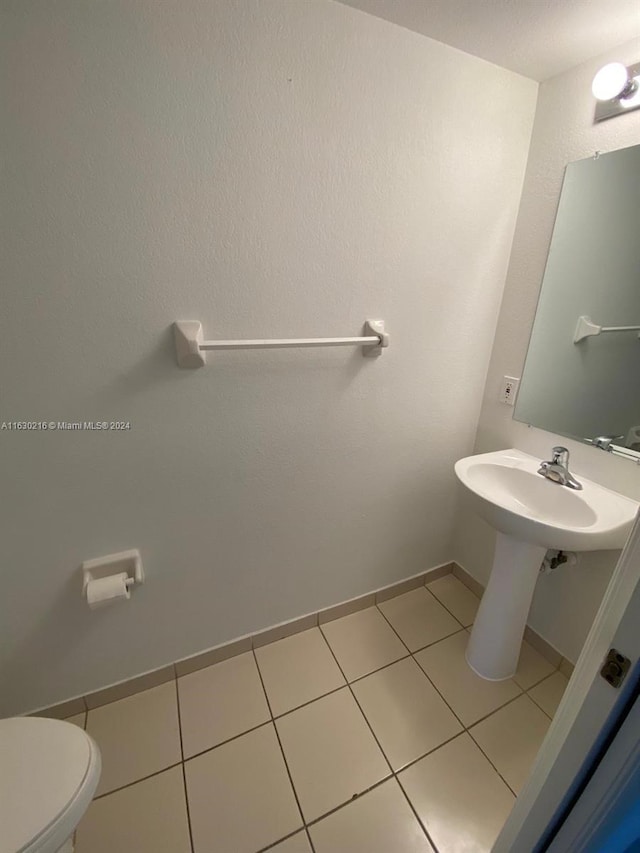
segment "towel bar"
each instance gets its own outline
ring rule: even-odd
[[[364,357],[378,357],[389,344],[389,335],[385,332],[383,320],[367,320],[364,325],[364,335],[357,337],[331,338],[227,340],[209,341],[203,340],[201,323],[196,321],[174,322],[174,335],[178,367],[196,369],[206,364],[206,352],[212,350],[291,348],[327,347],[344,346],[362,346]]]

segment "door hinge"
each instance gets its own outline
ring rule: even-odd
[[[619,688],[625,678],[632,662],[613,647],[609,652],[600,673],[605,680],[615,688]]]

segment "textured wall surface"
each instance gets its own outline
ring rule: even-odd
[[[538,86],[523,78],[346,6],[324,0],[200,0],[85,3],[80,0],[3,2],[0,51],[9,110],[3,118],[5,239],[0,337],[1,420],[130,420],[130,432],[1,432],[2,713],[31,709],[101,687],[231,639],[394,581],[449,559],[455,500],[452,462],[472,449],[526,164]],[[169,329],[174,319],[200,319],[209,338],[357,335],[366,317],[384,318],[393,339],[381,360],[363,359],[358,350],[217,353],[200,372],[177,369]],[[80,561],[137,545],[142,551],[148,581],[127,603],[91,613],[80,597]]]
[[[524,188],[498,326],[490,363],[476,442],[476,453],[513,447],[546,459],[552,446],[560,443],[570,447],[573,471],[640,501],[640,471],[634,464],[551,433],[529,427],[512,419],[513,409],[497,402],[501,379],[504,375],[521,376],[552,233],[566,164],[592,155],[596,150],[609,151],[640,143],[640,111],[593,125],[594,102],[590,91],[592,76],[605,62],[616,60],[630,63],[637,60],[637,42],[632,42],[541,84]],[[618,552],[595,552],[581,555],[579,565],[539,579],[528,623],[570,659],[576,660],[617,560]],[[494,533],[480,520],[460,511],[454,538],[456,559],[484,584],[489,575],[493,554]]]
[[[516,0],[386,0],[340,0],[345,3],[434,38],[536,80],[541,81],[561,73],[640,32],[637,0],[618,0],[603,14],[602,0]]]

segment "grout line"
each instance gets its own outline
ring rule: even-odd
[[[554,717],[548,714],[548,712],[536,701],[534,697],[530,696],[527,692],[527,694],[531,700],[536,706],[538,708],[551,720],[553,721]]]
[[[462,625],[465,630],[471,628],[475,620],[475,617],[469,625],[464,625],[460,618],[454,614],[452,610],[436,595],[436,593],[429,589],[425,583],[425,588],[436,600],[458,623]],[[478,599],[478,606],[480,602],[480,599]],[[477,598],[473,592],[472,594]]]
[[[230,737],[224,740],[206,748],[184,759],[185,764],[194,759],[200,757],[205,754],[230,743],[246,735],[254,732],[263,727],[268,725],[274,721],[271,717],[270,719]]]
[[[390,770],[391,775],[395,775],[395,772],[391,763],[380,743],[360,705],[356,696],[349,682],[347,685],[350,693],[367,725]],[[337,664],[340,668],[342,672],[339,662],[332,649],[330,650]],[[328,642],[325,637],[325,641],[330,648]]]
[[[568,685],[569,679],[558,669],[557,669],[550,673],[549,673],[537,682],[526,689],[530,690],[559,673],[566,679]]]
[[[438,640],[419,649],[412,653],[410,651],[409,656],[413,658],[415,663],[418,665],[421,671],[432,685],[442,700],[447,706],[456,719],[462,727],[463,731],[454,736],[454,738],[450,738],[449,740],[444,742],[428,752],[405,765],[402,769],[403,770],[430,754],[439,748],[460,735],[464,733],[468,733],[468,729],[471,727],[466,726],[464,723],[455,712],[451,705],[447,701],[431,678],[428,675],[415,658],[414,655],[423,650],[431,646],[433,646],[449,637],[456,635],[462,632],[467,630],[456,618],[452,613],[452,617],[457,621],[460,626],[462,627],[446,637],[441,638]],[[514,681],[515,686],[517,687],[520,692],[515,696],[510,699],[506,702],[494,709],[483,717],[475,721],[470,725],[472,726],[486,719],[494,713],[524,695],[525,691]],[[352,682],[347,682],[353,696],[367,722],[367,724],[371,730],[373,735],[390,767],[392,766],[388,760],[386,755],[382,749],[373,730],[369,724],[369,722],[361,708],[355,695],[351,689],[351,684],[368,676],[361,676],[360,678],[356,679]],[[476,744],[489,763],[496,773],[512,793],[514,793],[504,778],[493,763],[489,758],[484,752],[478,744]],[[405,648],[408,648],[394,627],[386,616],[378,606],[379,605],[375,605],[385,620],[387,622],[398,638],[405,646]],[[333,651],[330,645],[328,640],[320,628],[321,632],[331,652],[335,659],[338,666],[343,673],[342,668]],[[423,828],[429,839],[430,843],[435,847],[427,831],[422,824],[420,820],[420,824]],[[390,664],[385,665],[385,667],[381,667],[380,669],[386,668],[399,661],[395,661]],[[412,809],[415,814],[415,810],[412,803],[410,803]],[[392,770],[394,777],[397,776],[396,772]],[[474,738],[472,738],[473,742],[476,743]],[[381,670],[377,670],[376,670],[373,672],[377,672]],[[374,673],[369,673],[366,675],[370,675]],[[407,659],[405,658],[399,659],[401,660]],[[434,595],[434,598],[438,599]],[[432,595],[434,593],[429,593]],[[426,591],[430,592],[429,590]],[[416,815],[417,818],[417,812]]]
[[[258,853],[267,853],[271,850],[278,846],[282,843],[294,837],[300,833],[306,833],[306,825],[297,829],[285,836],[273,842],[270,842],[267,846],[259,848]]]
[[[442,601],[438,597],[435,593],[429,589],[425,583],[425,587],[430,594],[435,598],[454,619],[462,625],[464,630],[470,633],[472,628],[475,621],[475,617],[469,625],[465,625],[461,622],[459,617]],[[526,693],[538,684],[539,684],[546,679],[551,677],[555,672],[559,672],[562,665],[563,658],[558,665],[559,666],[554,667],[553,671],[544,676],[537,681],[533,683],[530,687],[523,687],[516,681],[515,676],[512,676],[512,680]],[[553,666],[549,658],[540,651],[527,640],[524,636],[521,641],[528,644],[544,661],[550,665],[548,666]],[[460,581],[465,588],[473,595],[478,598],[474,591],[469,587],[462,583],[458,577],[452,572],[453,577]],[[421,649],[417,649],[416,652],[412,652],[412,654],[416,654],[418,652],[423,650]],[[428,648],[428,646],[423,646],[424,649]],[[443,577],[448,577],[448,575],[443,575]],[[452,637],[453,633],[448,635]],[[434,645],[432,642],[428,645]],[[478,603],[480,603],[480,599],[478,599]],[[446,639],[446,636],[441,639]],[[437,577],[436,580],[440,580]],[[458,632],[452,632],[455,633],[460,633]],[[382,615],[384,616],[384,612]],[[436,642],[440,642],[439,640]]]
[[[314,702],[331,695],[343,689],[347,686],[346,682],[339,686],[321,694],[316,697],[279,714],[273,716],[273,721],[279,720],[306,707]]]
[[[256,725],[239,733],[205,748],[194,754],[184,758],[185,763],[215,749],[231,742],[262,727],[272,721],[274,722],[294,713],[323,698],[325,698],[346,688],[351,684],[355,684],[396,664],[414,657],[409,651],[406,655],[358,677],[349,682],[339,664],[338,667],[346,682],[338,687],[321,694],[305,702],[300,705],[274,716],[271,707],[268,697],[266,701],[270,714],[270,719]],[[266,689],[262,680],[262,675],[258,666],[258,671],[260,675],[263,690],[266,697]],[[323,638],[328,645],[328,641],[320,627]],[[331,655],[335,661],[335,656],[329,645]],[[422,667],[420,667],[421,672],[427,677]],[[416,664],[419,665],[416,660]]]
[[[307,825],[305,825],[305,831],[310,848],[312,852],[313,853],[315,853],[315,848],[309,829]]]
[[[181,761],[93,798],[98,800],[179,766],[182,770],[191,849],[194,853],[194,849],[186,781],[186,761],[200,756],[269,724],[273,726],[302,822],[302,827],[261,849],[258,853],[269,850],[298,833],[305,832],[312,851],[316,851],[308,828],[348,805],[391,779],[395,779],[423,831],[436,852],[437,848],[398,778],[401,773],[462,735],[467,733],[511,793],[517,795],[472,735],[471,729],[526,694],[549,719],[554,719],[529,694],[530,690],[554,675],[558,667],[525,690],[515,680],[520,693],[466,727],[430,677],[415,658],[416,654],[452,636],[468,630],[452,612],[424,584],[426,591],[447,610],[461,627],[450,634],[411,652],[394,627],[378,605],[374,605],[407,651],[406,655],[349,681],[344,672],[320,624],[316,626],[320,632],[329,651],[345,680],[344,684],[278,715],[274,716],[255,651],[252,652],[269,712],[270,719],[185,759],[182,735],[182,726],[177,678],[174,678],[180,740]],[[348,688],[389,768],[390,773],[366,789],[358,793],[356,797],[307,822],[304,816],[275,721],[340,690]],[[460,732],[402,766],[395,772],[351,686],[366,678],[411,657],[463,729]],[[85,731],[88,724],[89,708],[84,711],[84,723]]]
[[[436,845],[434,840],[427,830],[415,807],[404,788],[399,778],[396,777],[396,781],[400,790],[404,796],[419,825],[423,830],[427,838],[429,843],[435,852],[435,853],[439,853],[439,849]]]
[[[440,749],[467,732],[465,730],[461,730],[424,753],[410,760],[395,772],[395,775],[398,776],[411,767]]]
[[[517,798],[518,794],[511,786],[506,779],[497,769],[493,763],[480,744],[473,735],[472,730],[467,730],[466,734],[470,737],[475,745],[481,752],[496,772],[507,787],[509,791],[513,794],[514,798]]]
[[[271,717],[271,719],[255,726],[201,751],[187,758],[185,758],[180,762],[175,763],[126,784],[95,797],[94,800],[98,800],[124,789],[144,781],[157,775],[187,762],[219,747],[227,744],[266,725],[268,725],[276,720],[288,715],[299,709],[331,694],[350,686],[350,685],[343,673],[346,683],[343,685],[304,704],[282,714],[275,718]],[[488,714],[478,720],[473,722],[469,727],[465,726],[453,709],[444,698],[440,691],[428,675],[422,668],[417,661],[415,661],[421,671],[432,685],[440,697],[458,721],[462,727],[462,731],[453,736],[432,749],[422,754],[406,764],[397,771],[391,771],[391,775],[395,777],[397,775],[418,762],[435,751],[453,740],[457,737],[466,732],[471,728],[491,716],[495,713],[522,696],[525,695],[526,691],[521,692],[518,696],[514,697]],[[383,666],[378,669],[359,677],[350,683],[356,683],[366,678],[403,660],[407,660],[409,658],[413,658],[413,654],[409,654],[404,657]],[[349,800],[317,818],[312,821],[310,821],[308,825],[312,825],[337,810],[349,804],[353,800]],[[369,788],[362,792],[357,796],[361,796],[384,782],[389,780],[390,776],[387,776]],[[332,649],[331,648],[326,637],[322,634],[325,641],[341,672],[343,672]],[[262,679],[262,676],[258,668],[261,682],[269,710],[271,714],[271,708]],[[365,717],[366,722],[371,730],[371,727],[353,693],[354,692],[350,690],[358,706]],[[181,753],[184,754],[183,751],[181,725],[180,717],[179,716],[180,729]],[[531,696],[532,700],[549,719],[552,719],[535,701]],[[384,757],[391,768],[390,763],[381,747],[380,747]],[[291,834],[295,834],[301,831],[303,827],[301,827]],[[277,731],[276,728],[276,734],[280,743],[280,747],[284,755]],[[277,842],[273,842],[276,844],[285,839],[281,839]],[[498,774],[500,775],[496,768],[492,765]],[[294,795],[297,797],[294,786]],[[305,829],[307,826],[306,821],[304,825]],[[544,680],[552,676],[548,675]],[[179,709],[179,697],[177,700]],[[374,737],[378,743],[378,741],[374,733]],[[288,766],[284,760],[288,771]],[[269,848],[264,848],[262,849],[266,850]]]
[[[451,637],[461,633],[467,630],[463,627],[455,630],[451,633],[444,636],[426,645],[421,647],[410,653],[410,654],[414,655],[419,653]]]
[[[443,637],[439,637],[438,639],[426,644],[413,652],[398,633],[389,619],[376,603],[376,606],[381,615],[396,636],[407,650],[410,655],[415,655],[419,652],[423,651],[423,649],[427,649],[431,646],[435,646],[436,644],[441,642],[449,637],[453,637],[455,633],[458,634],[462,631],[466,631],[467,630],[461,622],[453,614],[448,611],[453,619],[461,626],[449,634],[447,634]],[[436,601],[438,601],[438,605],[440,603],[436,597]],[[430,595],[434,595],[431,592]],[[382,603],[385,604],[384,600]],[[433,597],[435,598],[435,594]],[[420,589],[420,587],[417,588]],[[429,590],[426,591],[429,592]]]
[[[394,774],[390,773],[356,794],[350,799],[332,808],[328,811],[316,817],[307,824],[307,828],[312,827],[321,822],[328,817],[343,809],[389,781],[393,780]]]
[[[270,702],[267,693],[254,649],[252,649],[252,652],[265,698],[271,717],[271,722],[280,750],[290,784],[299,812],[303,827],[306,828],[306,821],[293,780],[291,772],[285,754],[277,727],[274,720]]]
[[[329,696],[345,688],[350,684],[354,684],[359,682],[390,667],[399,662],[404,661],[412,657],[410,651],[407,654],[376,669],[366,673],[348,681],[342,670],[340,671],[346,681],[339,686],[323,693],[294,707],[273,716],[274,721],[281,719],[311,704],[319,699]],[[323,633],[323,638],[326,640]]]
[[[463,728],[463,732],[460,732],[459,735],[465,733],[472,737],[469,732],[469,728],[487,718],[515,700],[524,694],[520,687],[516,684],[521,693],[501,705],[480,719],[475,721],[469,726],[465,725],[453,708],[445,698],[435,683],[429,676],[427,672],[420,665],[416,659],[415,661],[439,695],[443,702],[444,702]],[[511,788],[491,760],[481,748],[478,744],[476,744],[489,763],[496,773],[512,793],[513,793]],[[474,738],[472,742],[476,743]]]
[[[191,853],[195,853],[195,849],[191,821],[189,799],[186,778],[186,767],[184,762],[182,762],[181,766],[183,781],[185,800],[186,812]]]
[[[128,788],[139,783],[147,780],[176,767],[181,766],[182,760],[171,764],[161,769],[121,786],[99,795],[93,798],[93,802],[94,802],[110,795]]]
[[[402,644],[407,650],[409,654],[412,654],[411,650],[408,647],[398,632],[386,616],[380,607],[376,604],[375,606],[378,612],[383,618],[387,624],[392,630]]]
[[[554,672],[548,674],[536,681],[526,688],[521,687],[522,690],[527,693],[549,678],[557,672],[557,670],[552,671]],[[512,679],[515,680],[515,677]]]
[[[274,716],[271,707],[268,697],[266,701],[270,714],[270,719],[256,725],[224,740],[216,743],[184,758],[185,763],[204,754],[229,743],[264,726],[273,721],[279,720],[319,700],[348,687],[350,683],[354,684],[400,662],[411,658],[412,654],[408,652],[404,656],[356,678],[349,682],[338,664],[341,673],[345,679],[345,683],[338,687],[321,694],[293,708]],[[263,690],[266,697],[266,690],[258,664],[258,670],[261,679]],[[326,643],[328,642],[321,629],[319,628]],[[336,657],[331,649],[332,657]]]
[[[190,813],[189,797],[187,788],[186,775],[182,729],[181,712],[177,677],[174,680],[176,695],[176,702],[180,743],[181,759],[182,757],[181,765],[187,820],[191,851],[191,853],[195,853]]]
[[[437,849],[431,837],[423,823],[399,782],[397,775],[390,761],[359,702],[354,692],[351,684],[347,682],[350,693],[360,712],[391,772],[391,776],[396,782],[405,795],[410,807],[414,814],[428,841],[437,853]],[[346,677],[338,660],[326,637],[323,635],[324,639],[340,670],[345,678]],[[357,795],[360,797],[367,792],[362,792]],[[386,778],[379,783],[387,781]]]
[[[215,663],[197,667],[193,670],[183,675],[178,675],[178,666],[183,663],[188,661],[208,654],[212,652],[221,650],[228,646],[232,646],[247,639],[251,639],[253,648],[253,638],[261,635],[265,633],[300,621],[309,617],[316,617],[316,624],[311,627],[320,627],[320,614],[332,609],[348,604],[353,601],[358,601],[365,598],[374,597],[374,602],[369,607],[377,606],[375,599],[378,593],[382,592],[395,586],[400,586],[410,580],[420,577],[424,582],[413,589],[426,588],[427,586],[426,580],[432,572],[442,569],[446,567],[450,567],[446,574],[440,575],[432,580],[436,580],[454,573],[452,568],[455,560],[432,568],[407,579],[395,582],[386,587],[363,594],[347,601],[341,602],[318,611],[309,613],[272,627],[265,629],[254,634],[245,635],[228,641],[212,648],[204,650],[186,658],[182,658],[178,661],[171,662],[147,673],[132,677],[121,682],[107,686],[78,697],[73,697],[82,701],[84,711],[94,710],[117,701],[122,700],[154,688],[152,687],[146,687],[142,689],[138,689],[124,695],[117,699],[113,699],[99,704],[90,709],[87,703],[87,697],[93,697],[95,694],[118,687],[145,677],[147,675],[151,675],[162,670],[171,668],[173,672],[172,678],[176,680],[181,677],[223,662],[246,652],[237,652],[221,659]],[[28,715],[45,715],[45,712],[49,711],[74,699],[61,701],[55,705],[37,709],[27,712]],[[296,631],[291,634],[288,634],[278,639],[285,639],[302,632]],[[370,608],[362,607],[352,612],[354,613]],[[391,598],[397,597],[406,593],[398,592],[395,596],[391,596]],[[154,686],[161,686],[161,684],[170,682],[171,678],[166,679],[168,680]],[[271,642],[263,645],[269,645],[280,640],[272,640]],[[344,618],[349,615],[354,615],[350,613],[338,618]],[[561,662],[560,662],[556,668],[560,668]],[[413,590],[406,590],[407,593]],[[251,651],[251,648],[245,651]]]
[[[264,697],[266,702],[270,717],[270,721],[273,722],[275,718],[274,717],[270,701],[264,682],[263,676],[261,671],[256,653],[256,650],[252,648],[251,652],[258,675],[263,692]]]
[[[352,681],[346,680],[346,684],[354,684],[359,682],[392,666],[397,663],[407,660],[411,657],[411,653],[409,651],[407,654],[378,668],[350,680]],[[325,636],[325,641],[327,641]]]
[[[175,687],[175,693],[177,714],[179,735],[180,742],[181,762],[184,763],[185,759],[184,752],[182,731],[181,716],[181,712],[179,694],[178,686],[177,681],[174,681]]]
[[[416,653],[445,639],[448,637],[458,633],[462,630],[467,630],[453,614],[450,614],[452,617],[461,627],[457,629],[449,634],[423,646],[413,652],[407,645],[386,615],[377,604],[376,607],[387,623],[411,655]],[[424,586],[425,591],[435,599],[437,603],[441,602]]]
[[[519,694],[504,702],[488,713],[466,726],[465,725],[465,730],[469,730],[482,722],[483,722],[496,713],[526,695],[522,690]]]

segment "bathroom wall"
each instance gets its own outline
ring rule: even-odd
[[[1,431],[1,714],[33,709],[116,682],[245,634],[373,589],[449,560],[455,507],[454,460],[471,452],[519,202],[537,93],[534,82],[351,8],[324,0],[199,0],[86,3],[81,0],[11,0],[2,4],[1,49],[7,108],[3,120],[3,310],[0,319],[1,421],[130,421],[126,431]],[[170,326],[175,319],[200,319],[209,338],[358,335],[366,317],[383,318],[391,334],[391,348],[376,361],[346,349],[212,354],[202,371],[180,371],[175,364]],[[129,602],[91,613],[81,598],[80,561],[134,546],[141,548],[148,580]]]
[[[522,198],[502,305],[486,384],[475,446],[476,453],[514,446],[539,458],[548,458],[550,447],[561,442],[571,450],[572,470],[640,501],[640,472],[636,465],[601,451],[542,430],[531,428],[512,419],[513,409],[498,402],[499,386],[503,375],[521,376],[552,232],[566,164],[593,155],[596,150],[604,152],[640,143],[640,111],[593,125],[594,102],[591,93],[591,81],[597,69],[608,61],[635,62],[639,56],[637,39],[541,84]],[[581,555],[578,565],[539,579],[528,623],[569,659],[576,661],[614,568],[619,552],[595,552]],[[482,583],[486,583],[493,558],[494,532],[477,518],[460,510],[454,536],[454,557]]]

